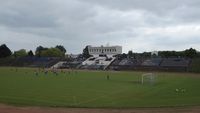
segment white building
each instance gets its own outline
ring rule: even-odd
[[[98,69],[100,65],[101,68],[102,66],[104,70],[105,69],[116,59],[114,56],[114,55],[121,54],[122,54],[122,46],[109,46],[103,47],[105,46],[96,47],[88,46],[88,50],[90,55],[92,55],[91,57],[87,59],[83,62],[82,61],[82,66],[87,68],[90,67]]]
[[[112,57],[113,55],[122,54],[122,46],[111,46],[103,47],[105,46],[95,47],[89,46],[88,48],[89,54],[94,56],[95,57],[99,56],[100,55],[107,55],[108,57]]]

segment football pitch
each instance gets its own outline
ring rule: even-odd
[[[200,106],[200,78],[199,74],[183,73],[157,72],[155,74],[155,79],[154,83],[150,83],[147,81],[141,84],[141,75],[147,72],[129,72],[121,71],[123,72],[105,71],[89,71],[65,70],[54,73],[52,72],[42,72],[42,70],[27,68],[22,68],[0,67],[0,103],[23,106],[30,106],[65,107],[77,107],[100,108],[123,108],[146,107],[164,107],[187,106]]]

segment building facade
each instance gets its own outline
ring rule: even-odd
[[[105,46],[96,47],[88,46],[88,50],[90,55],[96,56],[103,55],[111,56],[119,54],[122,54],[122,46],[111,46],[103,47]]]

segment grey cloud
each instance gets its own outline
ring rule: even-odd
[[[8,43],[14,49],[19,46],[22,48],[34,49],[37,45],[52,46],[59,44],[63,44],[68,50],[68,52],[76,53],[80,53],[85,45],[100,45],[108,43],[116,45],[120,45],[124,46],[124,53],[130,49],[134,49],[138,51],[142,51],[146,49],[159,49],[157,45],[164,47],[165,50],[171,48],[166,46],[170,44],[176,48],[181,48],[186,49],[178,42],[183,42],[184,39],[191,40],[184,44],[187,46],[194,45],[198,50],[200,47],[195,42],[199,42],[195,37],[200,36],[198,28],[196,32],[192,32],[193,28],[186,25],[200,26],[200,18],[199,14],[200,0],[41,0],[1,0],[0,9],[0,26],[3,30],[0,31],[0,39],[1,43]],[[177,26],[183,26],[185,29],[178,30]],[[188,29],[191,33],[184,32]],[[21,44],[20,40],[22,40],[25,44]],[[169,33],[166,29],[171,29]],[[169,36],[168,40],[164,39]],[[157,31],[157,28],[162,29]],[[161,42],[163,39],[166,42]]]
[[[52,16],[50,10],[51,8],[50,3],[48,3],[40,4],[42,3],[38,1],[24,0],[14,0],[12,1],[8,0],[0,5],[0,23],[6,26],[15,27],[54,27],[55,25],[55,20],[57,17]]]
[[[130,10],[139,9],[143,10],[159,12],[164,11],[163,13],[167,11],[169,11],[177,8],[178,7],[186,6],[187,7],[199,7],[200,3],[200,1],[198,0],[147,0],[149,1],[145,0],[113,0],[78,0],[81,1],[88,2],[94,4],[102,6],[106,6],[108,8],[114,9],[113,8],[121,10]]]
[[[177,21],[175,22],[184,21],[182,22],[188,21],[190,22],[194,20],[196,21],[200,19],[199,15],[200,1],[198,0],[79,0],[81,1],[85,1],[89,3],[104,7],[111,9],[126,11],[135,10],[140,10],[147,11],[147,12],[163,18],[173,18],[170,20]]]

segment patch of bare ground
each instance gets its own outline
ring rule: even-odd
[[[200,107],[186,107],[168,108],[145,108],[121,109],[102,109],[78,108],[60,108],[36,107],[18,107],[1,104],[0,105],[0,113],[200,113]]]

